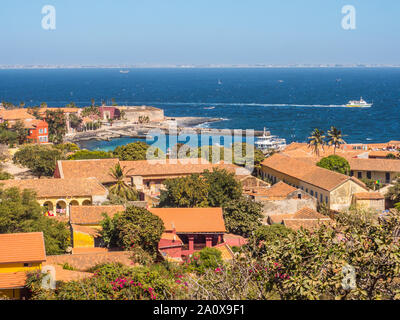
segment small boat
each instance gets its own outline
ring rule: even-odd
[[[215,107],[204,107],[204,109],[209,110],[215,109]]]
[[[278,80],[279,83],[283,83],[285,81],[283,80]]]
[[[222,85],[222,81],[220,80],[218,80],[218,85]]]
[[[259,137],[258,136],[255,142],[255,144],[256,148],[261,150],[261,151],[265,152],[273,150],[279,151],[284,149],[286,146],[286,140],[270,134],[270,132],[265,129],[264,127],[264,131],[263,136]]]
[[[372,106],[373,105],[368,103],[361,97],[359,101],[353,100],[355,101],[349,101],[346,107],[353,107],[364,108],[368,108]]]
[[[129,73],[131,71],[127,70],[120,70],[120,73],[125,74]]]

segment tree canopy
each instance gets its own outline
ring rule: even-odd
[[[195,174],[185,177],[174,179],[169,179],[164,182],[166,189],[161,191],[160,202],[159,207],[220,207],[232,200],[241,198],[242,192],[241,184],[235,178],[234,174],[223,170],[214,169],[212,172],[207,170],[201,175]]]
[[[103,239],[109,247],[120,247],[129,250],[138,247],[142,249],[154,258],[156,257],[158,250],[158,244],[164,231],[164,226],[163,222],[159,217],[154,215],[146,209],[133,206],[127,207],[124,213],[114,215],[113,219],[107,217],[101,222]]]
[[[263,213],[262,215],[262,205],[252,200],[245,197],[241,197],[241,198],[231,201],[225,204],[223,208],[224,219],[226,228],[228,232],[245,237],[250,237],[255,230],[262,224]]]
[[[349,163],[345,158],[335,155],[331,155],[320,160],[317,164],[317,166],[333,171],[337,172],[342,174],[349,175],[350,171],[350,167]]]
[[[113,152],[114,156],[119,158],[119,160],[124,161],[128,161],[147,160],[154,159],[158,158],[162,156],[162,151],[158,149],[152,147],[146,143],[139,141],[125,145],[116,147]],[[150,159],[147,159],[148,152],[150,155],[154,155],[154,157],[150,156]]]
[[[49,140],[56,144],[62,143],[65,135],[67,131],[67,124],[66,117],[63,111],[61,110],[54,111],[46,110],[46,115],[44,120],[46,121],[48,125],[49,135]]]
[[[24,145],[20,150],[16,152],[13,158],[14,163],[22,165],[30,169],[34,175],[38,176],[39,178],[43,176],[53,176],[56,165],[57,160],[64,159],[61,151],[51,146],[39,145]]]
[[[114,156],[112,152],[108,152],[99,150],[92,151],[86,150],[78,150],[73,154],[69,156],[68,155],[68,160],[78,160],[97,159],[105,159],[114,158]]]
[[[28,190],[20,192],[17,188],[0,189],[0,233],[44,232],[46,252],[49,255],[63,254],[70,243],[70,234],[66,224],[57,221],[43,215],[42,210],[33,192]]]

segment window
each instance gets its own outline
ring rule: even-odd
[[[326,196],[325,201],[327,204],[328,202],[328,196]]]
[[[298,193],[298,199],[302,199],[302,194],[300,193]]]
[[[372,174],[371,171],[367,171],[367,178],[370,179],[371,179]]]
[[[30,263],[24,263],[24,267],[32,267],[32,264]]]
[[[43,134],[43,129],[39,129],[39,134]]]
[[[47,133],[47,128],[45,128],[44,131],[44,133]]]
[[[311,196],[314,196],[314,191],[312,189],[310,192]]]
[[[324,195],[320,194],[320,202],[323,202],[323,196]]]
[[[350,176],[354,176],[354,171],[351,170],[350,172]]]
[[[385,176],[386,180],[386,183],[390,183],[390,172],[386,172]]]
[[[315,197],[318,201],[318,192],[315,192]]]
[[[357,176],[360,180],[362,177],[362,172],[358,172]]]
[[[308,193],[308,188],[306,188],[306,192]]]

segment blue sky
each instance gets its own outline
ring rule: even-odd
[[[400,64],[400,1],[395,0],[202,0],[11,0],[0,0],[0,65],[17,64],[235,64],[356,63]],[[354,5],[356,9],[357,29],[349,31],[341,28],[342,15],[341,10],[344,5]],[[53,5],[56,9],[56,30],[48,31],[42,29],[41,24],[42,17],[41,10],[44,5]]]

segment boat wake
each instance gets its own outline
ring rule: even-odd
[[[267,104],[257,103],[228,103],[196,102],[146,102],[147,104],[158,105],[163,105],[186,106],[203,106],[207,105],[220,106],[234,106],[257,107],[295,107],[308,108],[306,107],[313,108],[311,107],[318,108],[346,108],[346,105],[333,105],[311,104],[273,104],[265,103]],[[207,107],[206,109],[212,109]]]

